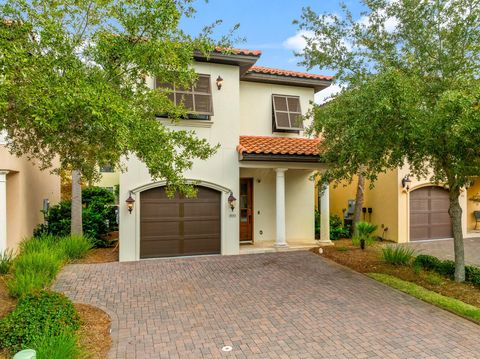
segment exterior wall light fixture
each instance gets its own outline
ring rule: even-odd
[[[402,179],[401,181],[402,185],[402,187],[408,191],[409,189],[409,185],[411,182],[410,178],[408,174],[406,174]]]
[[[132,192],[130,192],[129,196],[126,201],[127,207],[128,210],[130,214],[132,213],[134,206],[135,201],[132,197]]]
[[[229,196],[227,200],[232,211],[233,212],[235,208],[236,204],[236,200],[238,200],[233,196],[233,192],[230,192]]]
[[[224,82],[223,78],[219,75],[216,80],[217,89],[220,90],[221,90],[222,86],[223,86],[223,82]]]

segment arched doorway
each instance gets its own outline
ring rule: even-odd
[[[449,203],[449,194],[447,190],[437,186],[426,186],[410,192],[410,241],[427,240],[432,239],[449,238],[453,237],[450,218],[448,213]]]
[[[148,258],[195,255],[217,254],[221,253],[221,217],[220,212],[221,192],[207,187],[198,186],[197,198],[186,198],[176,193],[172,199],[168,198],[163,187],[156,187],[141,192],[140,199],[140,258]]]

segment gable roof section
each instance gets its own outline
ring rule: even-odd
[[[262,136],[240,136],[239,143],[236,148],[241,160],[264,160],[273,161],[277,160],[286,161],[311,162],[320,162],[320,152],[319,147],[320,143],[320,139],[296,138],[284,137]]]

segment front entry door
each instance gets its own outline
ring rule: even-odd
[[[253,243],[253,178],[241,178],[240,181],[240,242],[246,242]]]

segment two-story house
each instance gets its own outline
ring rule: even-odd
[[[247,50],[234,50],[227,53],[215,52],[208,58],[197,56],[193,65],[198,75],[198,82],[191,89],[178,89],[152,77],[148,79],[151,87],[168,86],[172,90],[171,99],[177,102],[182,101],[193,115],[174,124],[166,118],[158,118],[166,125],[177,129],[194,130],[197,136],[207,139],[212,145],[220,144],[218,151],[209,159],[196,161],[184,177],[198,186],[198,196],[189,200],[177,194],[173,199],[167,198],[163,187],[166,183],[152,181],[145,164],[133,157],[125,161],[126,171],[120,174],[120,261],[130,261],[145,258],[209,254],[231,255],[240,253],[241,244],[250,245],[261,244],[265,247],[283,248],[300,243],[315,244],[314,226],[315,184],[311,177],[314,172],[325,168],[318,155],[318,139],[307,137],[305,131],[309,121],[303,117],[311,106],[315,93],[331,85],[332,77],[254,66],[262,52]],[[322,240],[329,241],[328,205],[322,211]],[[130,211],[121,203],[130,197],[135,201]],[[328,187],[323,193],[324,203],[328,203]]]

